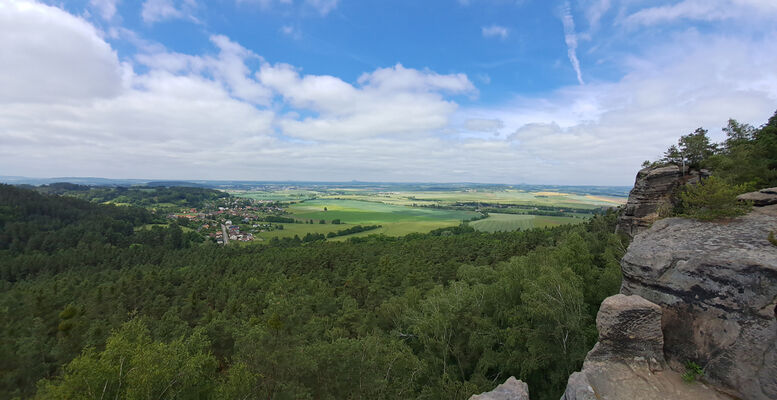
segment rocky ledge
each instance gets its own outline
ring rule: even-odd
[[[777,187],[772,188],[762,189],[755,192],[751,192],[739,195],[737,199],[741,201],[751,202],[754,206],[760,207],[770,205],[777,204]]]
[[[684,400],[699,399],[720,400],[732,398],[701,383],[690,384],[683,381],[681,374],[666,368],[663,351],[664,342],[661,327],[662,311],[661,307],[638,296],[627,296],[620,294],[605,299],[601,306],[596,320],[599,333],[599,341],[587,356],[582,370],[571,375],[562,400],[629,400],[633,399],[650,400],[661,400],[665,399]]]
[[[736,397],[757,400],[777,399],[777,247],[768,241],[769,233],[777,230],[777,205],[756,208],[748,215],[724,222],[702,222],[677,218],[659,220],[649,230],[637,235],[621,262],[623,277],[621,293],[640,296],[660,306],[662,310],[662,330],[664,334],[664,354],[670,368],[681,371],[685,362],[694,361],[705,369],[705,381]]]

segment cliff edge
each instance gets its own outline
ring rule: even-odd
[[[758,192],[759,200],[765,195],[772,196],[766,201],[755,202],[750,198],[743,198],[757,206],[747,215],[724,221],[704,222],[680,218],[658,219],[658,209],[671,202],[671,194],[681,185],[698,179],[701,173],[683,175],[676,166],[641,170],[618,227],[619,231],[633,236],[633,240],[621,262],[623,278],[620,294],[606,298],[597,314],[598,342],[588,354],[580,371],[572,374],[561,400],[692,399],[740,399],[763,400],[777,399],[777,246],[768,239],[777,230],[777,188],[767,189]],[[687,362],[693,362],[704,369],[700,382],[684,382],[682,376]],[[478,397],[485,399],[526,399],[525,397]]]

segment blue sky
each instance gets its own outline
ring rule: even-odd
[[[119,178],[190,179],[430,181],[629,185],[643,159],[655,158],[680,135],[704,125],[717,140],[728,117],[759,125],[777,109],[777,38],[777,2],[770,0],[577,0],[561,1],[501,0],[391,1],[313,0],[129,0],[37,1],[9,0],[0,4],[0,131],[0,175],[51,176],[99,176]]]

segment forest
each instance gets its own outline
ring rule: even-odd
[[[145,209],[104,205],[2,185],[0,191],[2,210],[0,318],[3,322],[0,349],[0,398],[277,398],[466,398],[514,374],[531,383],[538,398],[554,398],[595,340],[594,317],[601,299],[617,291],[620,283],[618,261],[625,247],[621,239],[612,233],[615,214],[600,216],[582,225],[485,235],[462,226],[397,238],[376,235],[340,243],[280,241],[266,246],[226,247],[188,241],[178,226],[156,227],[157,236],[131,229],[151,217]]]
[[[398,237],[372,235],[338,242],[279,239],[260,246],[220,246],[198,240],[175,224],[137,230],[157,216],[143,208],[102,204],[0,184],[0,398],[227,399],[269,398],[276,399],[462,399],[490,389],[512,375],[530,384],[533,399],[556,399],[597,338],[595,315],[602,300],[620,289],[620,260],[628,243],[613,232],[618,213],[600,214],[581,224],[512,232],[482,233],[466,224]],[[676,148],[670,148],[660,163],[685,163],[710,168],[731,202],[737,191],[777,184],[777,114],[759,129],[730,120],[724,144],[711,144],[702,130],[682,137]],[[681,212],[691,216],[698,203],[682,201]]]

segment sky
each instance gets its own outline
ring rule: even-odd
[[[173,179],[525,183],[575,185],[631,185],[642,161],[659,157],[679,136],[704,126],[718,142],[729,117],[758,127],[777,109],[777,1],[773,0],[149,0],[0,1],[0,175],[36,177],[83,176],[116,178]]]

